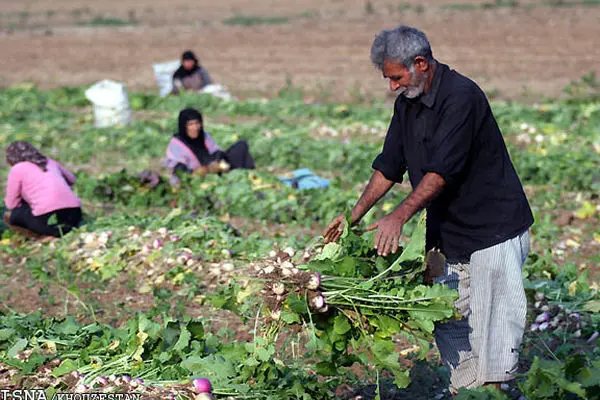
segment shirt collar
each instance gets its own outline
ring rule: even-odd
[[[420,102],[429,108],[431,108],[435,102],[436,97],[441,83],[441,79],[443,74],[443,70],[445,69],[445,65],[440,63],[436,61],[436,66],[432,83],[430,87],[428,92],[423,94],[420,98]]]

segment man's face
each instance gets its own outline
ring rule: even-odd
[[[415,68],[414,66],[410,69],[399,63],[387,60],[385,59],[383,69],[383,77],[389,80],[390,90],[396,91],[408,98],[415,98],[422,94],[425,88],[428,76],[426,71],[422,71],[421,68]]]
[[[195,62],[194,60],[183,60],[182,64],[184,68],[185,69],[189,71],[190,71],[194,68]]]

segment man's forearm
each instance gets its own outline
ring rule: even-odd
[[[357,222],[365,215],[382,196],[385,195],[394,184],[394,182],[387,179],[381,172],[376,170],[373,174],[368,184],[356,205],[354,207],[352,211],[352,221]]]
[[[402,223],[406,223],[412,216],[425,207],[440,194],[445,184],[445,180],[439,175],[435,173],[427,173],[412,193],[395,209],[394,213],[399,216]]]

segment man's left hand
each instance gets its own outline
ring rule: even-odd
[[[374,240],[374,247],[377,249],[378,255],[386,257],[390,252],[395,254],[398,251],[400,238],[404,222],[402,218],[392,213],[387,215],[375,223],[367,227],[366,230],[369,231],[377,229]]]

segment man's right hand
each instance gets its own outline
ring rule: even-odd
[[[392,187],[394,183],[386,178],[381,172],[376,170],[373,174],[368,184],[356,205],[352,209],[351,225],[358,223],[362,218],[381,197]],[[341,214],[336,217],[327,227],[324,234],[325,243],[336,242],[343,233],[346,222],[345,214]]]
[[[343,233],[345,226],[346,222],[346,218],[344,214],[341,214],[336,217],[331,222],[326,229],[324,236],[325,243],[336,242],[340,237]]]

